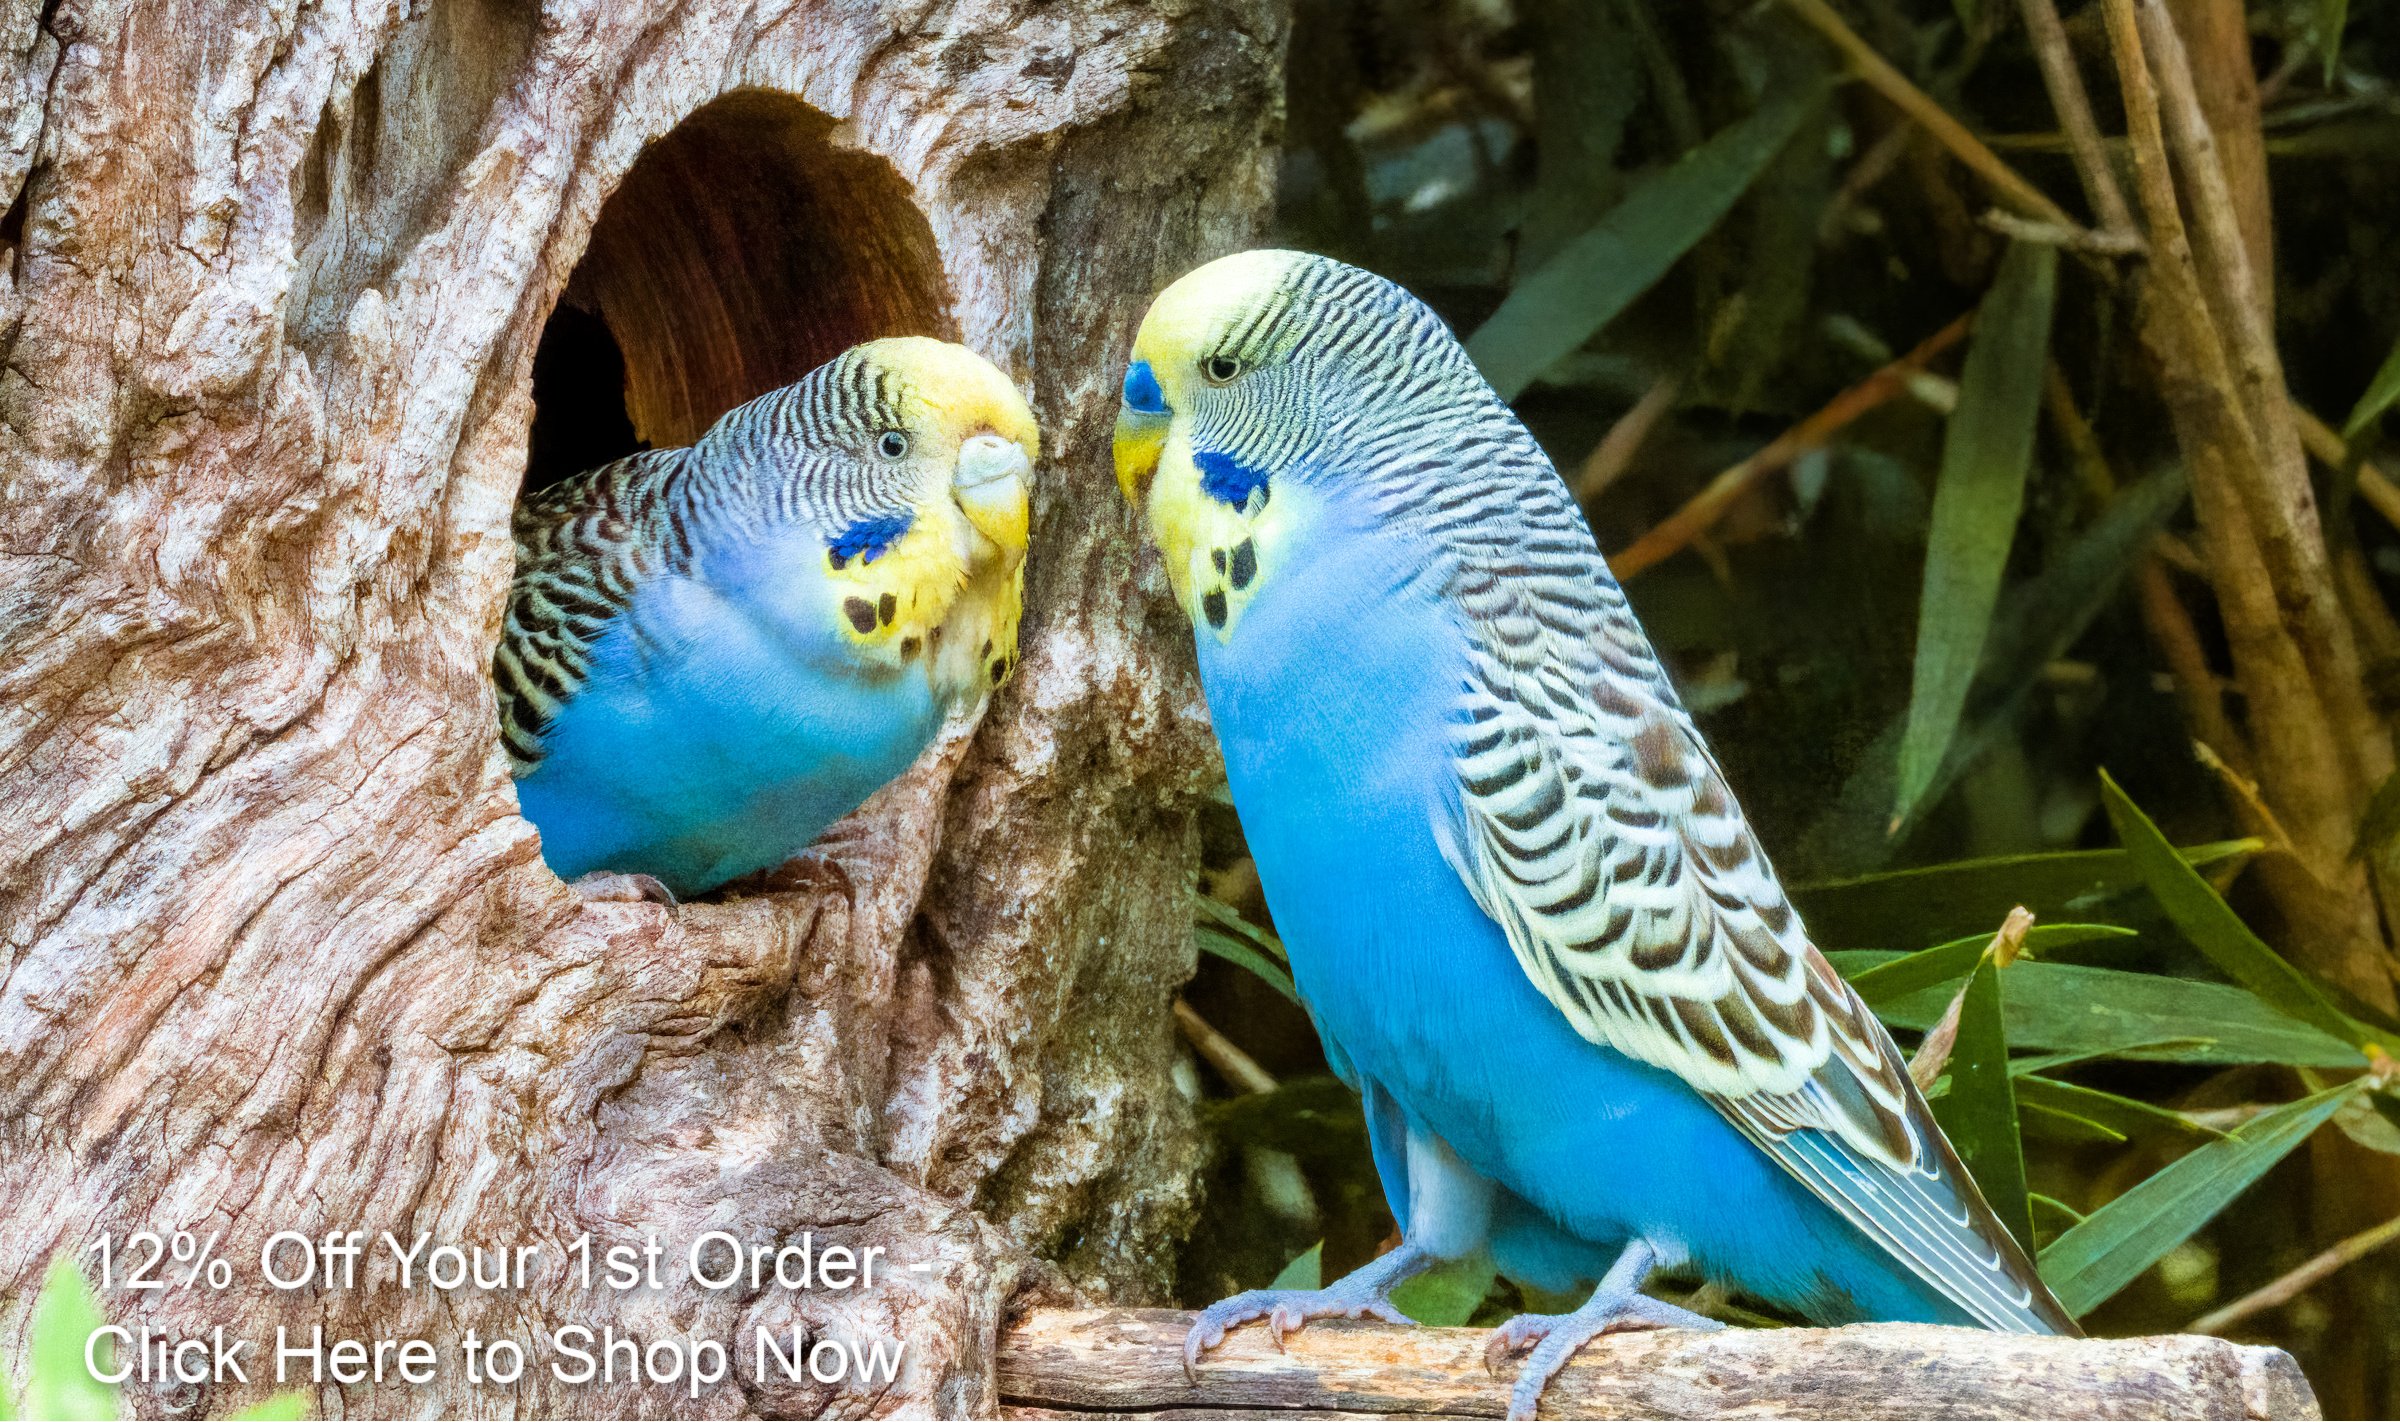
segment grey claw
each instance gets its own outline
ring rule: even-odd
[[[568,886],[586,902],[656,902],[671,909],[677,906],[678,900],[662,881],[648,874],[615,872],[602,870],[584,874]]]

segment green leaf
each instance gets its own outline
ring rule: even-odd
[[[1194,927],[1194,941],[1200,950],[1230,962],[1250,972],[1296,1005],[1300,1002],[1291,974],[1280,964],[1270,959],[1249,943],[1218,930],[1212,925],[1204,924]]]
[[[2156,827],[2103,770],[2101,778],[2102,799],[2122,845],[2132,854],[2155,898],[2175,925],[2218,969],[2274,1007],[2333,1036],[2361,1047],[2379,1035],[2347,1017],[2306,977],[2250,931],[2228,905],[2176,853]],[[2386,1050],[2400,1048],[2400,1041],[2385,1041]]]
[[[1497,1274],[1487,1253],[1480,1252],[1467,1258],[1438,1265],[1396,1287],[1391,1300],[1400,1311],[1422,1325],[1437,1327],[1460,1327],[1469,1322],[1490,1291]]]
[[[2203,1146],[2167,1165],[2060,1236],[2040,1257],[2040,1273],[2070,1313],[2079,1317],[2099,1306],[2203,1226],[2328,1119],[2359,1086],[2352,1081],[2255,1117],[2225,1138]]]
[[[1275,935],[1251,923],[1232,907],[1206,894],[1195,894],[1194,899],[1195,911],[1205,923],[1248,944],[1277,963],[1288,966],[1288,952]]]
[[[1598,219],[1618,197],[1623,181],[1616,162],[1628,121],[1647,98],[1641,56],[1626,16],[1616,6],[1577,0],[1535,0],[1521,11],[1532,33],[1536,174],[1522,230],[1522,261],[1539,264]]]
[[[1356,1093],[1329,1074],[1288,1077],[1270,1091],[1205,1101],[1200,1108],[1204,1122],[1227,1143],[1282,1151],[1305,1159],[1356,1158],[1368,1148],[1363,1112]]]
[[[1958,978],[1973,969],[1990,943],[1991,934],[1964,938],[1906,955],[1864,971],[1850,980],[1852,986],[1871,1007]],[[2027,931],[2021,952],[2034,958],[2074,944],[2108,938],[2128,938],[2137,936],[2133,930],[2104,924],[2037,924]]]
[[[2038,1225],[2062,1230],[2082,1221],[2085,1217],[2081,1212],[2054,1197],[2035,1192],[2028,1196]]]
[[[2046,668],[2070,649],[2112,598],[2136,555],[2183,504],[2187,492],[2180,468],[2168,465],[2125,490],[2040,573],[2008,593],[1993,624],[1969,700],[1964,725],[1918,802],[1919,809],[1940,801],[1986,749],[2011,737]],[[1891,812],[1897,793],[1900,751],[1911,711],[1904,708],[1877,734],[1831,806],[1812,822],[1801,845],[1810,862],[1875,867],[1904,841],[1892,831]]]
[[[2391,354],[2383,358],[2383,366],[2366,385],[2366,394],[2362,394],[2346,420],[2342,420],[2342,440],[2356,440],[2396,399],[2400,399],[2400,343],[2396,343]]]
[[[2396,344],[2374,376],[2368,388],[2345,422],[2343,434],[2346,441],[2354,441],[2389,407],[2400,398],[2400,342]]]
[[[2020,1077],[2057,1070],[2087,1062],[2121,1055],[2129,1059],[2168,1060],[2162,1052],[2207,1048],[2213,1044],[2203,1039],[2185,1038],[2163,1038],[2131,1043],[2113,1042],[2098,1048],[2044,1052],[2012,1057],[2011,1072]]]
[[[28,1342],[29,1364],[23,1403],[24,1414],[32,1418],[58,1419],[62,1422],[111,1422],[120,1414],[116,1390],[92,1377],[85,1364],[85,1344],[104,1322],[80,1272],[70,1258],[63,1255],[53,1261],[35,1306]]]
[[[2366,1090],[2357,1100],[2345,1103],[2335,1118],[2335,1125],[2356,1144],[2387,1154],[2400,1155],[2400,1101],[2387,1090]],[[2303,1083],[2314,1090],[2327,1085],[2317,1073],[2303,1072]]]
[[[1932,513],[1911,700],[1900,752],[1895,819],[1906,817],[1936,777],[1964,711],[1996,609],[2030,467],[2056,287],[2057,248],[2021,240],[2011,245],[1981,307],[1960,379],[1958,405],[1948,424]]]
[[[2128,1142],[2128,1136],[2114,1128],[2073,1113],[2027,1102],[2019,1102],[2019,1117],[2021,1132],[2026,1138],[2044,1140],[2063,1145],[2120,1145]]]
[[[1574,351],[1646,291],[1721,219],[1822,102],[1828,90],[1822,81],[1770,91],[1752,115],[1718,133],[1674,164],[1644,180],[1602,218],[1520,281],[1466,344],[1471,356],[1502,399],[1513,399],[1556,361]]]
[[[2355,1047],[2273,1009],[2245,990],[2223,984],[2102,968],[2026,961],[2011,968],[2003,1016],[2009,1041],[2018,1049],[2127,1059],[2225,1065],[2260,1062],[2354,1070],[2361,1064]],[[1894,1027],[1923,1032],[1943,1013],[1956,987],[1948,983],[1881,1004],[1877,1014]],[[1845,976],[1893,960],[1897,955],[1850,951],[1826,955]]]
[[[2317,42],[2322,53],[2324,82],[2329,88],[2333,85],[2337,73],[2350,0],[2317,0]],[[2391,364],[2387,363],[2385,373],[2392,376],[2394,388],[2393,395],[2400,395],[2400,374],[2393,374]],[[2395,351],[2394,359],[2400,362],[2400,351]],[[2389,404],[2391,396],[2387,396],[2384,403]],[[2354,413],[2353,422],[2359,418]]]
[[[1935,1115],[1995,1214],[2027,1249],[2033,1248],[2032,1226],[2017,1108],[2008,1067],[2008,1044],[2003,1021],[2001,967],[1987,951],[1969,979],[1961,1005],[1956,1038],[1949,1065],[1950,1091],[1932,1107]]]
[[[1314,1290],[1322,1287],[1322,1256],[1323,1242],[1319,1241],[1287,1264],[1266,1287],[1273,1289]]]
[[[1746,241],[1738,294],[1717,306],[1707,322],[1706,357],[1710,375],[1705,386],[1729,401],[1734,414],[1756,407],[1769,382],[1790,357],[1806,322],[1819,251],[1816,231],[1838,182],[1829,137],[1829,114],[1820,109],[1762,174],[1745,204]]]
[[[2355,861],[2363,861],[2384,851],[2400,831],[2400,769],[2387,775],[2371,796],[2361,816],[2349,856]]]
[[[2081,913],[2106,896],[2140,886],[2143,882],[2133,856],[2121,850],[2097,850],[1979,859],[1796,886],[1791,893],[1814,937],[1821,943],[1890,948],[1962,940],[1979,929],[1986,934],[2020,903],[2048,922]],[[2194,846],[2178,851],[2189,863],[2205,869],[2259,851],[2259,840],[2245,839]],[[1952,976],[1964,976],[1964,964]]]
[[[2052,1240],[2081,1221],[2085,1216],[2058,1199],[2036,1192],[2029,1196],[2038,1236],[2046,1242]]]
[[[2020,1075],[2016,1081],[2016,1096],[2021,1107],[2042,1109],[2084,1120],[2117,1134],[2120,1138],[2163,1133],[2201,1140],[2221,1139],[2223,1134],[2181,1113],[2124,1096],[2037,1075]]]

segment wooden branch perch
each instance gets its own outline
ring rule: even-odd
[[[1573,1417],[2002,1418],[2033,1417],[2312,1418],[2321,1414],[2298,1366],[2282,1351],[2190,1335],[2113,1340],[2030,1338],[1932,1326],[1887,1324],[1846,1328],[1630,1333],[1592,1343],[1554,1380],[1545,1398],[1544,1415]],[[1187,1379],[1180,1350],[1191,1315],[1174,1310],[1041,1310],[1003,1336],[997,1361],[1004,1415],[1014,1417],[1165,1416],[1502,1416],[1513,1367],[1496,1377],[1484,1369],[1482,1329],[1413,1329],[1340,1321],[1312,1323],[1277,1351],[1261,1327],[1239,1330]]]

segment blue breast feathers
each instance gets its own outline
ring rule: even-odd
[[[1232,456],[1213,451],[1196,451],[1192,458],[1199,471],[1201,489],[1212,498],[1237,509],[1246,509],[1254,493],[1262,493],[1268,489],[1269,478],[1266,473],[1246,466]]]
[[[853,524],[836,536],[828,547],[834,567],[841,568],[854,556],[870,564],[887,551],[912,525],[914,515],[903,513],[863,519]]]
[[[1122,400],[1126,407],[1136,412],[1155,415],[1169,413],[1161,388],[1148,361],[1136,360],[1129,365],[1123,381]]]

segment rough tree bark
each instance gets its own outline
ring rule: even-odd
[[[1157,636],[1103,454],[1114,364],[1148,294],[1185,264],[1248,239],[1264,206],[1284,21],[1277,0],[848,3],[721,0],[280,0],[266,5],[0,0],[0,945],[0,1321],[0,1355],[21,1356],[30,1287],[53,1254],[142,1227],[215,1233],[236,1284],[103,1296],[119,1321],[435,1340],[439,1381],[321,1388],[324,1413],[972,1413],[996,1407],[991,1351],[1012,1290],[1156,1298],[1193,1208],[1197,1134],[1176,1090],[1168,999],[1189,970],[1190,800],[1209,749],[1177,639]],[[779,891],[681,907],[582,903],[543,868],[497,751],[486,670],[510,570],[508,515],[526,465],[536,341],[573,279],[572,300],[616,326],[634,424],[663,443],[859,338],[917,328],[957,334],[1020,375],[1045,425],[1023,668],[995,706],[835,834],[856,903]],[[657,1338],[728,1338],[757,1324],[906,1346],[898,1381],[673,1389],[561,1385],[537,1361],[514,1386],[470,1387],[452,1351],[469,1328],[538,1348],[567,1322]],[[579,1289],[561,1267],[568,1242],[661,1239],[671,1256],[704,1230],[888,1248],[873,1290]],[[271,1233],[356,1230],[543,1249],[525,1289],[401,1292],[378,1265],[351,1288],[266,1289],[256,1263]],[[265,1392],[251,1386],[130,1386],[142,1414],[212,1413]]]

